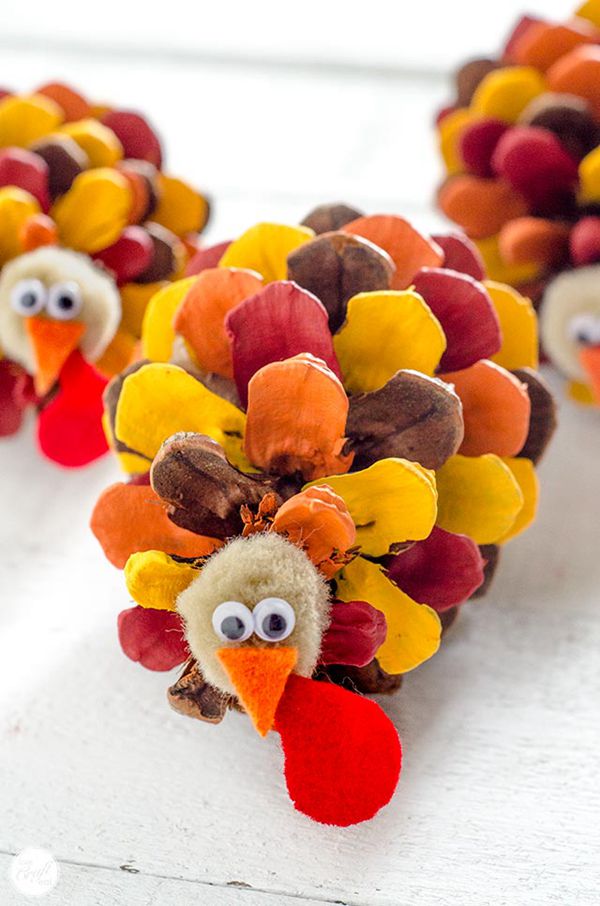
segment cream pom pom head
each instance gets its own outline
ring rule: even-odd
[[[219,654],[224,649],[238,648],[269,649],[283,647],[296,650],[294,672],[309,677],[316,666],[323,634],[329,622],[329,588],[323,577],[301,549],[275,533],[258,533],[247,538],[237,537],[211,556],[196,579],[178,597],[177,608],[185,623],[188,644],[207,681],[226,693],[239,694]]]
[[[46,246],[20,256],[7,263],[0,274],[0,349],[4,355],[20,364],[35,377],[46,371],[39,383],[43,393],[59,375],[55,372],[74,348],[78,348],[88,361],[94,362],[102,355],[114,337],[121,317],[121,302],[117,286],[109,274],[97,266],[87,255],[52,246]],[[49,370],[46,366],[51,360],[55,367]]]
[[[600,263],[563,272],[551,282],[545,292],[541,312],[541,333],[544,349],[554,364],[571,380],[585,382],[590,380],[589,370],[582,360],[587,361],[586,351],[600,346]]]

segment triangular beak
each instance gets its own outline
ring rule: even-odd
[[[216,652],[217,656],[227,673],[244,708],[253,722],[258,733],[264,737],[273,726],[276,711],[287,681],[297,661],[297,650],[292,647],[269,648],[241,647],[239,648],[221,648]]]
[[[36,364],[36,372],[34,376],[35,391],[42,396],[50,390],[58,378],[63,367],[70,354],[77,346],[86,326],[76,321],[61,321],[44,318],[33,317],[25,319],[25,328],[34,352]]]
[[[590,346],[582,348],[579,355],[580,361],[588,376],[597,403],[600,403],[600,346]]]

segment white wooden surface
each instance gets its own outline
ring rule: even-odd
[[[400,906],[592,906],[598,899],[600,838],[600,654],[599,470],[600,414],[564,405],[558,438],[542,469],[543,497],[537,526],[508,548],[492,595],[466,608],[438,657],[408,677],[400,695],[382,702],[403,735],[406,768],[393,803],[372,823],[343,831],[316,826],[293,811],[285,794],[276,737],[261,741],[244,719],[232,714],[221,727],[204,726],[171,713],[163,699],[169,677],[148,673],[125,659],[118,650],[114,618],[127,601],[120,574],[104,562],[85,524],[98,492],[117,475],[110,460],[79,473],[64,473],[36,457],[30,430],[0,446],[0,903],[21,906],[27,901],[6,880],[13,853],[32,845],[53,851],[61,866],[60,885],[42,901],[52,906],[292,906],[294,902]],[[331,39],[331,12],[323,12],[325,26],[313,42],[306,22],[277,20],[270,44],[259,29],[241,41],[243,18],[226,38],[217,27],[226,8],[205,12],[207,28],[168,30],[145,18],[140,34],[99,23],[96,53],[81,51],[82,29],[56,5],[45,7],[33,22],[22,4],[2,4],[2,81],[23,87],[57,75],[86,86],[90,92],[149,110],[167,137],[172,168],[212,189],[217,201],[212,237],[230,236],[260,217],[299,218],[313,202],[339,197],[373,209],[404,211],[426,227],[436,222],[427,207],[437,165],[428,123],[431,111],[444,97],[444,84],[433,70],[478,45],[469,30],[454,28],[451,48],[423,35],[421,10],[401,28],[380,30],[383,67],[373,57],[375,30],[369,19],[367,48],[361,46],[357,5],[350,4],[348,41]],[[511,16],[486,9],[496,38]],[[457,15],[484,16],[477,4],[456,2]],[[122,37],[142,48],[131,63]],[[368,9],[380,15],[386,4],[373,0]],[[96,37],[96,24],[87,30],[88,48]],[[293,38],[277,43],[285,27]]]

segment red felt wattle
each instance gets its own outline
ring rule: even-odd
[[[118,632],[120,645],[124,653],[132,660],[138,662],[147,669],[159,672],[167,671],[184,663],[189,658],[189,650],[184,638],[181,620],[176,612],[144,608],[138,605],[121,612],[118,617]]]
[[[570,256],[573,264],[577,267],[589,265],[600,262],[600,216],[589,216],[581,219],[573,228],[570,234],[569,241]]]
[[[324,361],[337,376],[341,375],[329,327],[327,311],[318,298],[291,281],[278,281],[270,284],[262,291],[244,300],[228,313],[225,323],[226,330],[231,340],[234,376],[242,405],[247,405],[248,383],[254,374],[269,363],[286,359],[301,353],[310,353]]]
[[[49,171],[46,162],[38,155],[25,149],[14,147],[10,147],[0,152],[0,187],[14,186],[22,189],[36,198],[44,212],[48,211],[50,204],[50,199],[48,185],[48,177]]]
[[[114,273],[116,281],[120,285],[131,281],[149,267],[153,260],[154,244],[147,231],[136,225],[126,227],[117,241],[112,245],[95,254],[94,258]]]
[[[453,233],[442,235],[435,235],[431,237],[442,249],[444,256],[443,267],[471,277],[476,280],[480,281],[484,279],[486,275],[483,259],[475,244],[465,234]]]
[[[481,586],[484,580],[484,560],[476,543],[469,537],[456,534],[435,527],[427,539],[417,542],[403,552],[394,556],[387,565],[388,575],[402,590],[419,603],[425,603],[440,612],[463,603]]]
[[[228,240],[205,248],[198,249],[187,264],[185,271],[185,277],[197,275],[204,270],[217,267],[220,261],[232,241]]]
[[[362,667],[371,662],[386,638],[387,626],[385,615],[368,603],[363,601],[340,602],[333,601],[330,613],[330,624],[323,636],[319,660],[323,665],[332,664],[349,665]]]
[[[475,175],[484,178],[488,178],[493,176],[492,158],[499,140],[510,127],[506,122],[493,118],[485,118],[467,126],[461,134],[459,147],[460,155],[467,170]]]
[[[135,112],[123,110],[113,110],[104,115],[102,122],[113,131],[123,146],[124,158],[130,158],[148,161],[159,169],[162,164],[162,151],[159,139],[145,118]]]
[[[106,453],[108,446],[102,425],[103,405],[102,397],[107,381],[76,350],[69,357],[59,376],[59,389],[55,397],[40,412],[38,423],[38,440],[41,451],[51,460],[66,467],[77,467],[86,465]]]
[[[280,735],[285,759],[284,771],[289,795],[299,811],[318,822],[338,826],[346,826],[370,819],[391,800],[399,779],[402,757],[400,741],[395,727],[376,703],[335,685],[319,682],[292,674],[289,678],[276,712],[275,728]]]
[[[22,423],[24,414],[28,401],[23,390],[23,385],[30,381],[29,376],[19,365],[4,358],[0,363],[0,437],[10,436],[18,431]]]
[[[578,165],[576,160],[569,155],[555,134],[544,128],[533,126],[516,126],[507,131],[498,142],[493,155],[492,164],[495,173],[511,184],[534,208],[536,213],[551,215],[556,207],[560,208],[568,197],[573,194],[578,182]]]
[[[422,268],[415,276],[413,282],[416,292],[421,295],[441,325],[447,340],[447,347],[442,357],[439,368],[441,372],[465,369],[482,358],[487,358],[498,352],[501,346],[501,334],[499,320],[488,293],[482,284],[468,276],[448,269],[434,268]]]

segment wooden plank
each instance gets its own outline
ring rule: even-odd
[[[115,638],[115,613],[128,604],[120,575],[103,561],[86,529],[87,514],[98,491],[116,472],[108,461],[84,473],[63,473],[37,460],[26,434],[1,447],[0,492],[5,515],[0,526],[0,587],[8,590],[0,614],[0,851],[14,852],[32,844],[50,849],[59,860],[114,868],[128,863],[145,875],[223,886],[234,880],[268,892],[376,906],[404,903],[512,906],[516,904],[587,906],[596,894],[600,782],[596,764],[600,735],[597,690],[600,682],[598,600],[600,560],[597,555],[600,479],[593,451],[600,442],[600,425],[586,412],[565,404],[559,437],[542,469],[543,495],[539,522],[533,530],[508,547],[493,593],[484,601],[469,605],[438,657],[407,678],[403,692],[382,703],[399,728],[405,747],[404,775],[393,803],[370,824],[342,830],[317,826],[294,812],[285,794],[277,738],[260,739],[242,716],[230,715],[220,727],[204,726],[170,712],[163,697],[170,677],[146,672],[121,657]],[[189,903],[186,889],[157,902]]]

